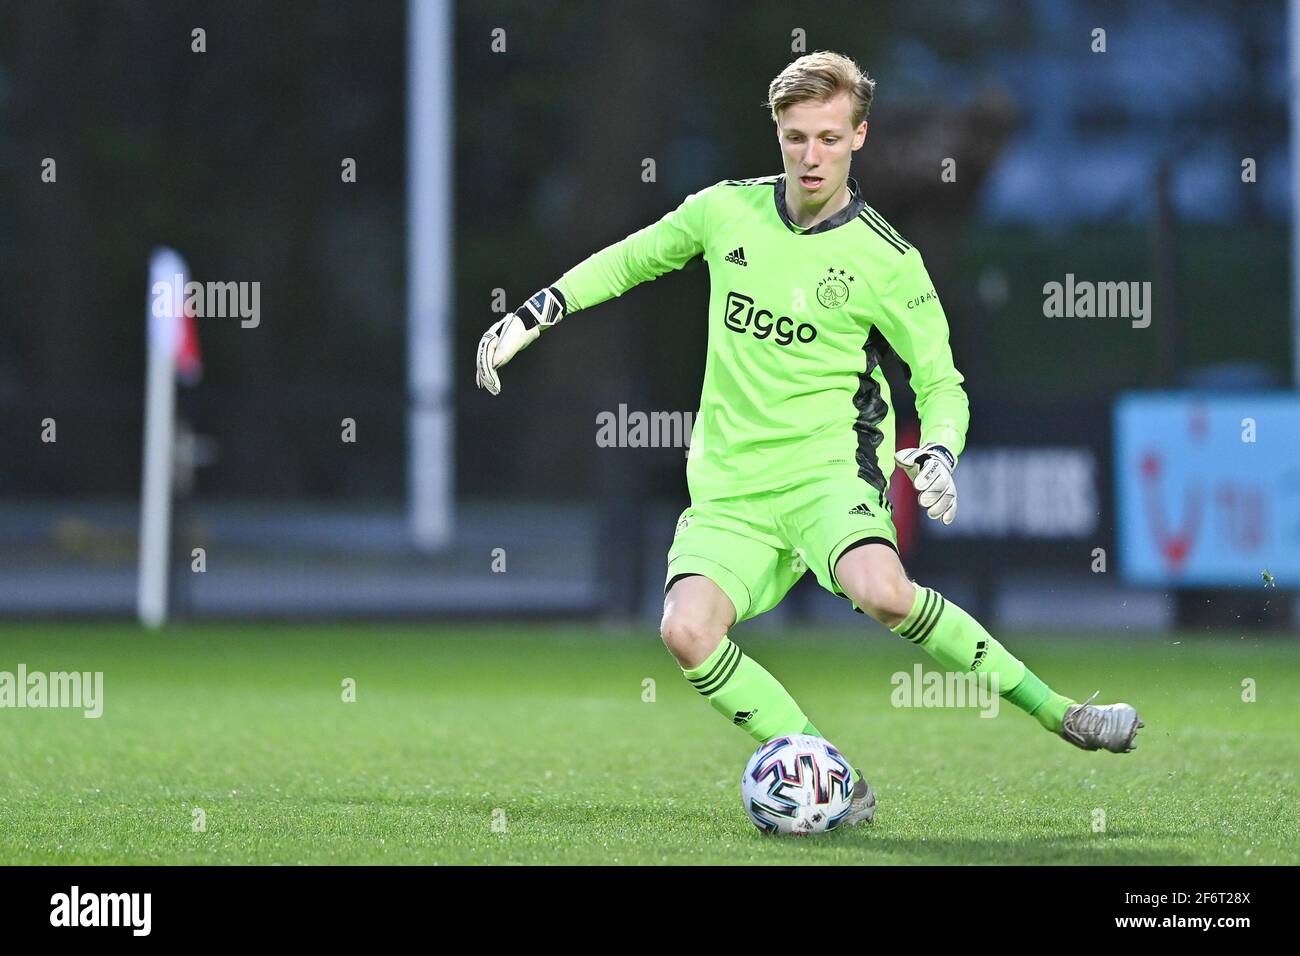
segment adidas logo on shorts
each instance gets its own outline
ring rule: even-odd
[[[874,512],[864,503],[862,503],[850,510],[849,514],[854,515],[861,515],[874,516]]]
[[[741,266],[747,267],[747,262],[744,255],[743,247],[739,247],[729,253],[724,257],[727,262]]]

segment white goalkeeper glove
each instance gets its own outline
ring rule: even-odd
[[[565,314],[566,305],[563,295],[553,286],[535,293],[519,310],[510,313],[492,325],[482,337],[478,346],[476,366],[476,384],[494,395],[500,394],[501,386],[496,370],[504,366],[520,351],[537,339],[543,330],[556,324]]]
[[[952,524],[957,508],[957,495],[953,472],[955,465],[955,458],[948,449],[941,445],[930,443],[918,448],[900,449],[895,455],[898,465],[904,469],[917,491],[919,503],[931,519],[941,519],[945,525]]]

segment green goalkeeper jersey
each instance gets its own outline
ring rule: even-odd
[[[565,298],[567,314],[588,308],[704,256],[711,278],[707,357],[701,397],[688,456],[688,484],[693,502],[772,492],[851,469],[882,493],[894,468],[894,423],[888,387],[879,363],[890,346],[907,365],[921,423],[921,439],[961,454],[969,419],[967,400],[951,355],[947,321],[920,254],[865,202],[851,178],[852,201],[840,212],[806,231],[793,222],[786,211],[784,176],[721,182],[693,194],[659,221],[598,252],[565,273],[556,285]]]

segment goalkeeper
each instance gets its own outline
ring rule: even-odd
[[[668,558],[662,638],[689,681],[722,715],[761,742],[789,734],[820,734],[781,683],[726,636],[733,625],[774,608],[809,567],[820,584],[933,656],[947,671],[992,673],[1002,697],[1066,740],[1086,750],[1130,751],[1141,720],[1130,705],[1079,703],[1052,690],[962,608],[909,579],[901,563],[886,488],[896,464],[909,474],[928,517],[951,524],[958,510],[955,472],[968,426],[968,402],[950,350],[946,317],[918,251],[866,202],[850,172],[851,155],[863,145],[875,82],[844,55],[817,51],[792,62],[770,83],[769,100],[785,175],[719,182],[694,194],[659,221],[590,256],[486,331],[477,350],[477,384],[499,394],[498,370],[564,316],[587,309],[702,256],[711,270],[707,362],[687,467],[691,505],[682,513]],[[895,450],[890,392],[880,364],[890,348],[907,364],[921,424],[920,447]],[[873,820],[876,798],[857,772],[849,823]]]

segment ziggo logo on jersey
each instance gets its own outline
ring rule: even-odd
[[[818,333],[810,323],[796,323],[789,316],[779,316],[773,322],[773,313],[765,309],[756,309],[753,298],[730,290],[724,309],[724,323],[729,330],[741,334],[751,330],[755,338],[764,339],[774,335],[774,340],[778,345],[787,346],[796,341],[805,344],[812,342]]]

